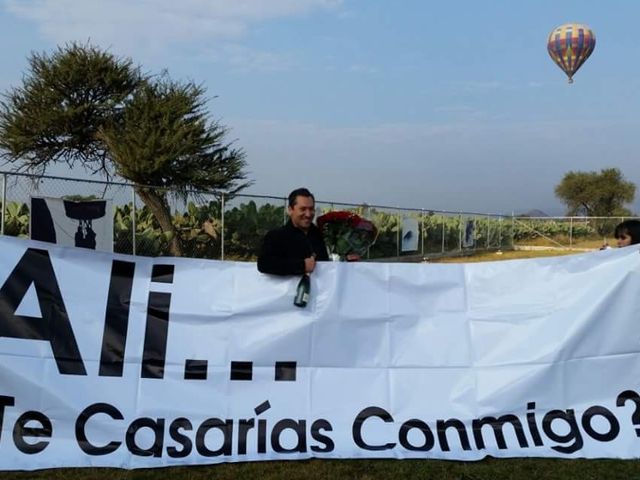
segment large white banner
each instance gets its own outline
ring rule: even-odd
[[[320,263],[312,277],[311,301],[305,310],[292,305],[297,278],[280,278],[259,274],[253,263],[129,257],[0,237],[0,469],[33,469],[68,466],[104,466],[130,468],[243,461],[318,458],[429,458],[474,460],[489,455],[497,457],[601,457],[634,458],[640,457],[640,255],[635,247],[562,257],[478,264]]]

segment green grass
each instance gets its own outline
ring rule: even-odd
[[[636,460],[502,459],[489,458],[479,462],[464,462],[429,460],[320,460],[277,462],[263,462],[163,468],[159,469],[128,470],[106,469],[62,469],[31,472],[10,472],[0,473],[0,478],[4,480],[68,480],[149,480],[161,478],[176,480],[233,480],[237,479],[284,480],[302,479],[307,480],[322,480],[345,479],[364,480],[383,479],[494,480],[498,479],[513,480],[573,480],[640,479],[640,461]]]
[[[570,241],[569,236],[553,236],[554,243],[543,237],[531,238],[521,241],[516,241],[515,245],[544,246],[556,247],[560,246],[576,248],[592,248],[597,249],[603,245],[606,242],[613,247],[617,244],[615,238],[575,238]]]
[[[493,261],[520,259],[545,257],[558,256],[573,254],[585,253],[581,251],[569,250],[537,250],[533,251],[527,250],[512,250],[499,253],[495,252],[482,252],[466,256],[454,257],[444,257],[430,260],[431,263],[469,263]]]

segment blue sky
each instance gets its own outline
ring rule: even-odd
[[[87,41],[133,60],[150,73],[166,69],[174,79],[193,80],[207,86],[212,116],[231,128],[231,136],[246,150],[249,176],[255,182],[248,193],[284,195],[297,186],[308,186],[319,199],[431,209],[508,213],[538,208],[557,215],[564,211],[552,190],[567,171],[619,167],[627,178],[640,186],[640,77],[638,73],[637,19],[640,15],[640,3],[634,0],[528,1],[484,0],[435,1],[425,0],[4,0],[0,0],[0,34],[3,44],[0,91],[19,84],[30,51],[48,51],[68,41]],[[595,51],[570,84],[546,53],[546,38],[553,28],[565,22],[587,23],[598,38]],[[640,212],[640,193],[633,209]]]

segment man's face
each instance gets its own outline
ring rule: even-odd
[[[288,213],[294,226],[303,230],[304,232],[308,230],[312,222],[315,215],[315,206],[314,201],[311,197],[301,196],[297,196],[293,207],[288,207]]]

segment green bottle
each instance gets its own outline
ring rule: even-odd
[[[310,278],[309,274],[305,273],[300,280],[297,287],[296,294],[294,298],[294,305],[298,307],[302,308],[306,307],[309,299],[310,291]]]

